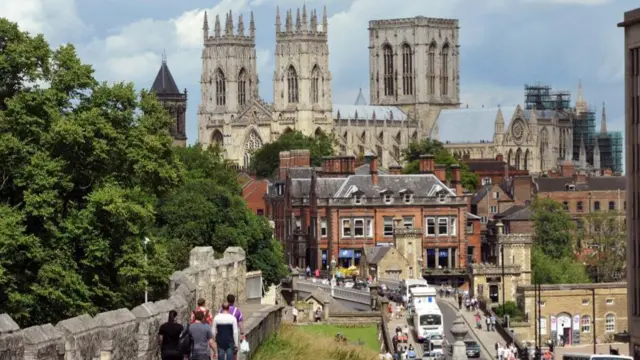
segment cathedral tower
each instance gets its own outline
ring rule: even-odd
[[[421,128],[424,134],[429,134],[441,108],[459,108],[459,61],[458,20],[419,17],[412,18],[369,21],[370,41],[370,104],[375,105],[394,105],[400,107],[413,118],[421,119]]]
[[[295,13],[291,10],[284,11],[284,27],[281,20],[279,7],[276,14],[275,28],[276,34],[275,67],[273,82],[274,90],[274,100],[273,111],[277,124],[276,135],[291,130],[298,130],[308,135],[314,134],[319,131],[329,132],[332,127],[332,118],[331,75],[329,67],[329,52],[327,39],[328,31],[328,21],[325,7],[321,20],[316,11],[312,9],[308,14],[306,5],[301,9],[297,9]]]
[[[234,27],[233,13],[229,12],[225,16],[224,28],[220,20],[220,16],[216,14],[213,35],[210,31],[207,14],[205,12],[203,27],[203,38],[204,46],[202,55],[201,96],[201,104],[198,110],[198,141],[202,144],[207,145],[217,143],[231,146],[231,128],[241,111],[258,98],[258,80],[256,60],[255,37],[255,25],[252,12],[247,33],[242,13],[238,19],[237,27]]]
[[[185,147],[187,138],[186,135],[185,116],[187,108],[187,93],[186,89],[181,93],[168,67],[165,54],[163,52],[162,64],[151,88],[170,115],[173,120],[170,130],[170,134],[174,139],[174,145]]]

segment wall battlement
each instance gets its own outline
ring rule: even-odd
[[[195,247],[190,254],[189,267],[171,275],[168,299],[142,304],[130,310],[121,309],[100,313],[93,317],[87,314],[60,321],[57,325],[47,324],[21,329],[9,315],[0,313],[0,359],[7,360],[128,360],[137,359],[154,360],[159,359],[157,336],[159,326],[166,321],[170,310],[176,310],[181,323],[186,323],[190,313],[195,307],[198,298],[206,298],[208,308],[218,309],[228,294],[235,294],[240,307],[245,313],[245,331],[254,351],[260,341],[279,329],[281,315],[281,306],[253,305],[242,306],[246,299],[245,286],[247,273],[245,252],[240,248],[236,247],[227,248],[221,259],[215,259],[213,249],[209,247]],[[256,277],[255,272],[251,272],[251,277]]]

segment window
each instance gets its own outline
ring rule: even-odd
[[[448,234],[448,219],[446,218],[438,218],[438,235],[441,236],[447,236]]]
[[[583,210],[583,203],[582,201],[578,201],[576,207],[576,208],[578,212],[582,212]]]
[[[626,201],[624,201],[623,206],[624,211],[626,211],[627,207],[625,206],[627,205]]]
[[[343,219],[342,222],[342,237],[351,237],[352,233],[351,232],[351,220],[349,219]]]
[[[472,264],[475,262],[474,259],[474,254],[475,250],[474,246],[467,246],[467,264]]]
[[[442,49],[441,60],[442,60],[441,73],[441,96],[448,96],[449,74],[449,54],[450,48],[448,44],[445,44]]]
[[[473,228],[473,222],[471,221],[467,221],[466,224],[466,233],[468,234],[472,234],[474,229]]]
[[[312,104],[316,104],[319,103],[319,88],[320,72],[318,67],[317,65],[313,68],[312,72],[311,81],[311,100]]]
[[[225,77],[221,69],[218,68],[215,74],[216,97],[216,105],[220,106],[225,105],[226,101],[226,82]]]
[[[367,219],[366,221],[367,233],[367,237],[373,237],[373,220],[371,219]]]
[[[442,192],[438,194],[438,199],[440,202],[444,202],[446,199],[446,193]]]
[[[326,218],[322,217],[320,221],[320,229],[321,237],[326,237],[327,235],[327,223]]]
[[[290,66],[287,72],[287,76],[288,100],[289,103],[298,103],[299,98],[298,95],[298,80],[297,73],[294,67]]]
[[[383,201],[384,199],[385,204],[390,204],[392,202],[392,198],[391,194],[384,194],[383,197]]]
[[[609,210],[615,210],[615,202],[613,201],[609,201]]]
[[[563,207],[564,211],[569,211],[569,205],[568,201],[564,201],[563,203]]]
[[[407,216],[403,217],[403,226],[406,228],[413,228],[414,224],[414,217],[412,216]]]
[[[404,202],[408,204],[411,203],[412,197],[412,195],[410,194],[404,194],[403,197],[404,198]]]
[[[300,230],[301,228],[301,218],[298,216],[297,216],[294,218],[295,222],[295,228],[296,230]]]
[[[498,192],[493,192],[492,197],[494,199],[499,199],[499,197],[500,193]]]
[[[481,219],[481,223],[483,224],[487,224],[488,222],[488,217],[486,216],[482,216]]]
[[[242,106],[246,104],[246,73],[244,69],[245,68],[242,68],[239,74],[238,81],[237,87],[238,85],[238,103],[241,107]]]
[[[392,47],[388,44],[383,45],[383,65],[384,95],[387,96],[393,96],[395,93],[394,69],[393,52]]]
[[[542,335],[546,335],[547,333],[546,318],[544,317],[540,317],[539,320],[539,324],[540,334]]]
[[[358,205],[362,204],[362,195],[354,195],[354,202],[357,206]]]
[[[615,316],[612,314],[607,314],[605,318],[605,332],[609,333],[614,332],[615,332]]]
[[[589,333],[591,330],[591,321],[590,316],[586,315],[581,317],[581,331],[585,333]]]
[[[402,74],[403,84],[403,95],[413,95],[413,67],[412,48],[407,44],[402,45],[402,54],[403,70]]]
[[[428,95],[435,95],[435,62],[436,44],[432,42],[429,47],[428,58]]]
[[[492,183],[492,179],[489,177],[485,177],[483,178],[482,179],[482,185],[490,185]]]
[[[497,206],[493,205],[491,206],[490,207],[490,213],[492,214],[496,214],[497,212]]]
[[[393,236],[393,218],[391,217],[384,217],[383,220],[383,235],[386,236]]]
[[[610,299],[606,299],[605,301],[607,306],[608,305],[612,305],[614,304],[614,300],[609,298]]]
[[[354,222],[354,237],[364,237],[365,231],[364,224],[365,224],[363,219],[355,219]]]
[[[457,217],[452,217],[450,218],[449,219],[449,235],[452,236],[456,236],[457,232]]]
[[[263,216],[264,214],[264,210],[262,209],[257,209],[257,215],[259,216]]]
[[[589,299],[583,299],[582,301],[582,305],[589,305],[590,302]]]
[[[594,201],[594,211],[599,211],[600,209],[600,202],[598,201]]]
[[[427,226],[426,227],[426,235],[429,236],[435,236],[436,234],[436,222],[435,218],[427,218],[426,221]]]

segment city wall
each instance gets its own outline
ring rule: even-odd
[[[170,310],[176,310],[181,323],[186,323],[190,313],[194,309],[198,298],[204,298],[211,309],[218,309],[228,294],[235,294],[245,317],[245,331],[253,353],[261,341],[280,328],[282,306],[248,304],[245,311],[243,305],[246,300],[245,286],[247,273],[245,252],[239,247],[228,248],[220,259],[215,259],[213,249],[209,247],[198,247],[191,250],[189,267],[171,275],[168,298],[154,302],[149,302],[130,309],[119,309],[98,314],[93,317],[87,314],[61,321],[55,325],[48,324],[22,329],[6,314],[0,314],[0,360],[129,360],[133,359],[156,360],[160,358],[157,337],[159,326],[166,321]]]

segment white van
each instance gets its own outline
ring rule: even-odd
[[[413,313],[413,326],[416,338],[418,342],[422,342],[432,334],[444,335],[443,318],[442,313],[439,307],[437,305],[432,307],[426,307],[415,309]]]
[[[410,302],[411,290],[412,289],[419,287],[429,287],[429,286],[426,280],[422,279],[409,279],[407,280],[403,280],[400,285],[400,290],[402,295],[406,296],[406,297],[409,303]]]

